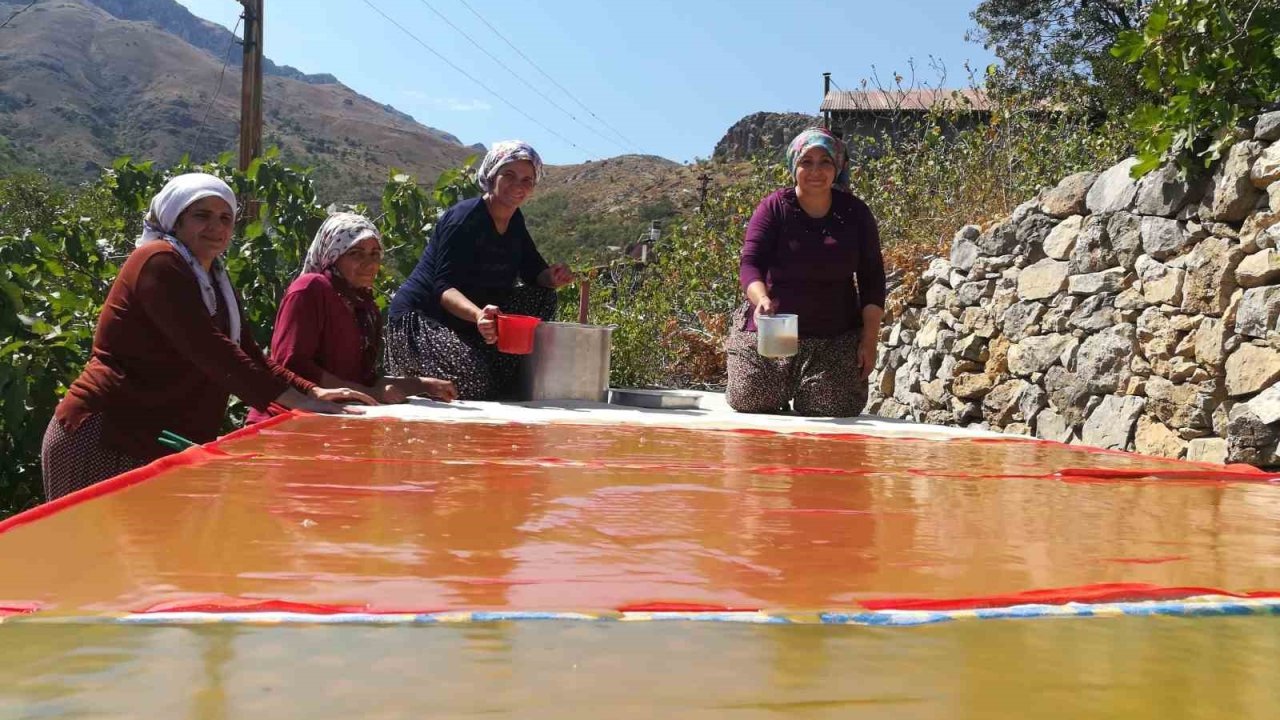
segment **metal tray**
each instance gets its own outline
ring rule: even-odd
[[[673,390],[617,389],[610,389],[608,403],[636,407],[659,409],[700,409],[700,398],[697,394]]]

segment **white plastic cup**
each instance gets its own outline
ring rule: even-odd
[[[794,314],[777,314],[772,316],[764,315],[758,316],[756,320],[758,341],[757,346],[758,354],[763,357],[782,358],[794,356],[798,351],[798,316]]]

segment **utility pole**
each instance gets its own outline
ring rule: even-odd
[[[264,0],[239,0],[244,8],[244,32],[243,52],[239,154],[239,167],[243,172],[262,152],[262,84],[263,32],[262,28]]]

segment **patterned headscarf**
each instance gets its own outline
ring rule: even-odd
[[[543,163],[537,152],[528,144],[520,140],[498,141],[487,153],[477,171],[477,180],[482,190],[486,192],[492,191],[497,174],[502,167],[510,163],[523,160],[531,162],[535,170],[535,182],[541,181],[543,174]]]
[[[820,127],[812,127],[803,131],[792,140],[788,147],[786,154],[786,162],[789,171],[794,180],[800,158],[810,149],[814,147],[821,147],[831,158],[836,168],[836,184],[840,183],[840,178],[847,169],[847,156],[843,142],[828,130]]]
[[[306,255],[302,268],[302,273],[319,273],[328,269],[345,253],[366,238],[373,237],[381,246],[381,236],[376,227],[364,216],[353,213],[335,213],[327,218],[317,231]]]
[[[219,197],[227,203],[234,215],[237,211],[237,201],[230,187],[218,177],[204,173],[189,173],[173,177],[152,200],[143,222],[143,232],[136,242],[137,248],[154,242],[167,241],[188,262],[197,278],[205,306],[211,316],[216,314],[219,293],[229,313],[230,336],[237,344],[240,339],[240,316],[237,302],[222,260],[216,257],[208,271],[199,263],[191,251],[173,234],[174,227],[182,213],[192,204],[208,197]]]

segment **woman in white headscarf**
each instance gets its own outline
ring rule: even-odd
[[[356,412],[338,402],[376,403],[365,394],[351,389],[323,389],[266,359],[250,335],[221,257],[230,244],[235,222],[236,198],[224,181],[209,174],[191,173],[172,178],[154,198],[144,219],[144,232],[113,283],[99,316],[90,361],[62,399],[47,429],[42,446],[43,481],[47,499],[53,499],[147,463],[172,451],[156,441],[164,430],[201,444],[216,439],[231,393],[262,411],[272,404],[319,412]]]
[[[497,337],[496,322],[499,312],[553,318],[556,306],[556,289],[573,281],[573,275],[565,264],[548,265],[535,247],[519,207],[530,198],[543,174],[543,163],[534,149],[520,140],[497,142],[486,155],[476,175],[484,196],[458,203],[443,214],[435,225],[431,240],[412,274],[395,294],[389,310],[387,358],[388,370],[396,374],[435,376],[453,381],[463,399],[495,399],[513,394],[518,356],[498,353],[494,347]]]
[[[337,213],[329,216],[318,229],[304,261],[301,273],[285,292],[276,318],[271,346],[271,359],[300,376],[323,387],[353,387],[385,403],[403,403],[408,396],[421,395],[448,402],[456,398],[456,390],[451,382],[429,377],[390,377],[378,375],[377,364],[382,345],[381,318],[372,289],[382,262],[383,250],[379,231],[365,216],[352,213]],[[253,422],[263,419],[269,414],[253,411],[248,419]]]

